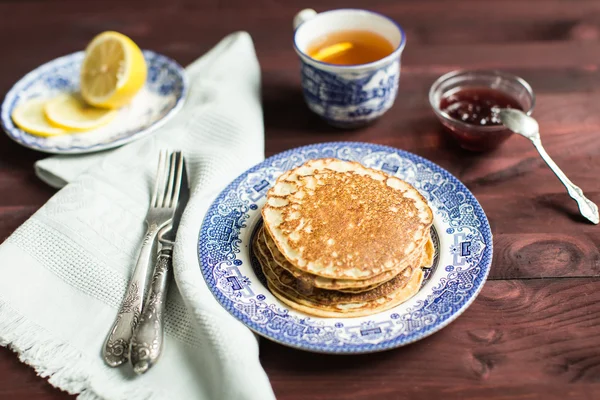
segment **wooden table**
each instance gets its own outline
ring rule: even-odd
[[[409,346],[379,354],[356,356],[322,356],[289,349],[265,340],[261,345],[261,358],[279,400],[322,399],[599,399],[600,391],[600,228],[584,222],[572,201],[527,140],[513,136],[500,150],[484,155],[463,152],[446,139],[427,102],[427,92],[432,82],[441,74],[457,68],[497,68],[516,73],[531,83],[537,95],[536,111],[547,150],[572,180],[582,187],[593,201],[600,203],[600,2],[596,0],[495,0],[319,1],[319,8],[366,7],[393,17],[406,29],[408,41],[403,60],[400,90],[395,106],[379,123],[361,131],[345,132],[329,128],[307,110],[300,95],[298,63],[291,46],[291,21],[296,11],[311,4],[300,0],[156,1],[0,0],[0,94],[5,93],[18,78],[45,61],[83,48],[94,34],[109,29],[126,33],[145,48],[152,48],[187,65],[231,31],[246,30],[252,34],[262,68],[267,156],[303,144],[335,140],[366,141],[394,146],[424,156],[452,172],[470,188],[485,209],[494,233],[494,261],[489,279],[475,303],[456,321],[439,333]],[[25,149],[0,134],[0,240],[4,239],[55,192],[35,178],[31,164],[44,155]],[[65,399],[71,397],[48,385],[4,347],[0,351],[0,399]]]

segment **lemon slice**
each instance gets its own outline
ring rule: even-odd
[[[125,35],[111,31],[107,31],[96,36],[88,45],[85,51],[85,56],[81,70],[81,93],[85,101],[93,106],[112,109],[120,107],[130,102],[135,95],[145,84],[147,73],[147,69],[143,54],[137,45]]]
[[[39,136],[48,137],[62,135],[70,133],[68,130],[53,126],[49,122],[46,118],[44,112],[44,107],[47,101],[46,99],[41,99],[38,98],[29,100],[15,108],[12,114],[12,119],[17,126],[28,133]]]
[[[113,120],[119,111],[113,110],[109,110],[90,106],[79,96],[72,94],[62,94],[47,102],[44,107],[46,117],[50,123],[58,127],[70,130],[85,131],[97,128],[107,124]]]
[[[352,48],[353,44],[349,42],[341,42],[343,43],[338,43],[324,48],[319,50],[313,57],[315,60],[322,61],[330,57],[346,51]]]

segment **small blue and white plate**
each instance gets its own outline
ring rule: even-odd
[[[94,130],[81,133],[64,135],[53,137],[40,137],[32,135],[18,128],[11,119],[12,111],[22,102],[38,97],[51,98],[61,93],[79,91],[79,82],[80,70],[84,55],[83,51],[78,52],[58,58],[40,66],[26,75],[14,85],[5,97],[0,114],[2,126],[10,138],[26,147],[47,153],[62,154],[82,154],[114,148],[141,138],[149,134],[164,123],[182,107],[187,89],[187,79],[183,68],[172,59],[145,49],[144,54],[148,69],[147,82],[130,104],[120,109],[118,115],[110,124]]]
[[[484,211],[471,193],[459,180],[437,165],[416,155],[386,146],[354,142],[335,142],[307,146],[287,151],[269,158],[244,173],[227,186],[210,207],[202,224],[198,246],[199,260],[202,272],[210,290],[225,309],[255,332],[278,343],[309,351],[328,353],[367,353],[390,349],[419,340],[443,328],[460,315],[473,301],[485,283],[492,262],[492,235]],[[311,159],[331,157],[358,162],[368,167],[382,170],[409,182],[425,196],[434,212],[433,235],[436,253],[433,267],[426,271],[424,282],[418,294],[406,302],[390,310],[369,316],[356,318],[320,318],[307,315],[289,308],[270,293],[251,248],[252,237],[262,222],[261,213],[267,191],[282,173]]]

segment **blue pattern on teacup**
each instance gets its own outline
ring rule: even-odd
[[[88,132],[50,137],[40,137],[29,134],[15,126],[11,118],[14,108],[24,101],[38,97],[51,98],[62,92],[75,92],[79,90],[79,70],[84,57],[84,52],[78,52],[50,61],[29,73],[13,86],[3,102],[0,116],[2,125],[9,137],[27,147],[46,152],[68,154],[85,153],[103,150],[119,146],[145,136],[163,124],[182,107],[187,89],[187,80],[183,68],[172,59],[145,49],[144,54],[148,69],[146,84],[130,104],[121,109],[114,121],[104,127]]]
[[[393,105],[397,94],[400,70],[400,62],[396,60],[376,70],[359,73],[350,71],[340,72],[330,72],[319,69],[302,60],[301,65],[301,77],[304,96],[309,108],[314,112],[335,125],[352,127],[365,124],[379,117]]]
[[[201,269],[210,290],[223,307],[254,331],[277,342],[302,349],[330,353],[360,353],[384,350],[414,342],[441,329],[463,312],[471,303],[484,285],[492,261],[492,235],[483,210],[468,189],[448,172],[433,163],[413,154],[385,146],[363,143],[338,142],[314,145],[298,148],[273,156],[242,174],[218,196],[207,212],[199,234],[198,252]],[[359,162],[368,167],[379,169],[408,181],[425,196],[434,212],[433,240],[437,250],[434,265],[446,265],[429,272],[428,281],[414,298],[388,311],[361,318],[317,318],[293,311],[274,298],[267,289],[262,274],[254,269],[256,262],[250,249],[251,238],[260,223],[260,209],[265,201],[266,192],[280,174],[310,159],[332,157]]]

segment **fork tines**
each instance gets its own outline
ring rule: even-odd
[[[167,150],[160,150],[158,166],[153,194],[150,205],[150,207],[167,208],[172,208],[176,207],[179,196],[183,171],[183,156],[181,151],[175,151],[169,154]]]

